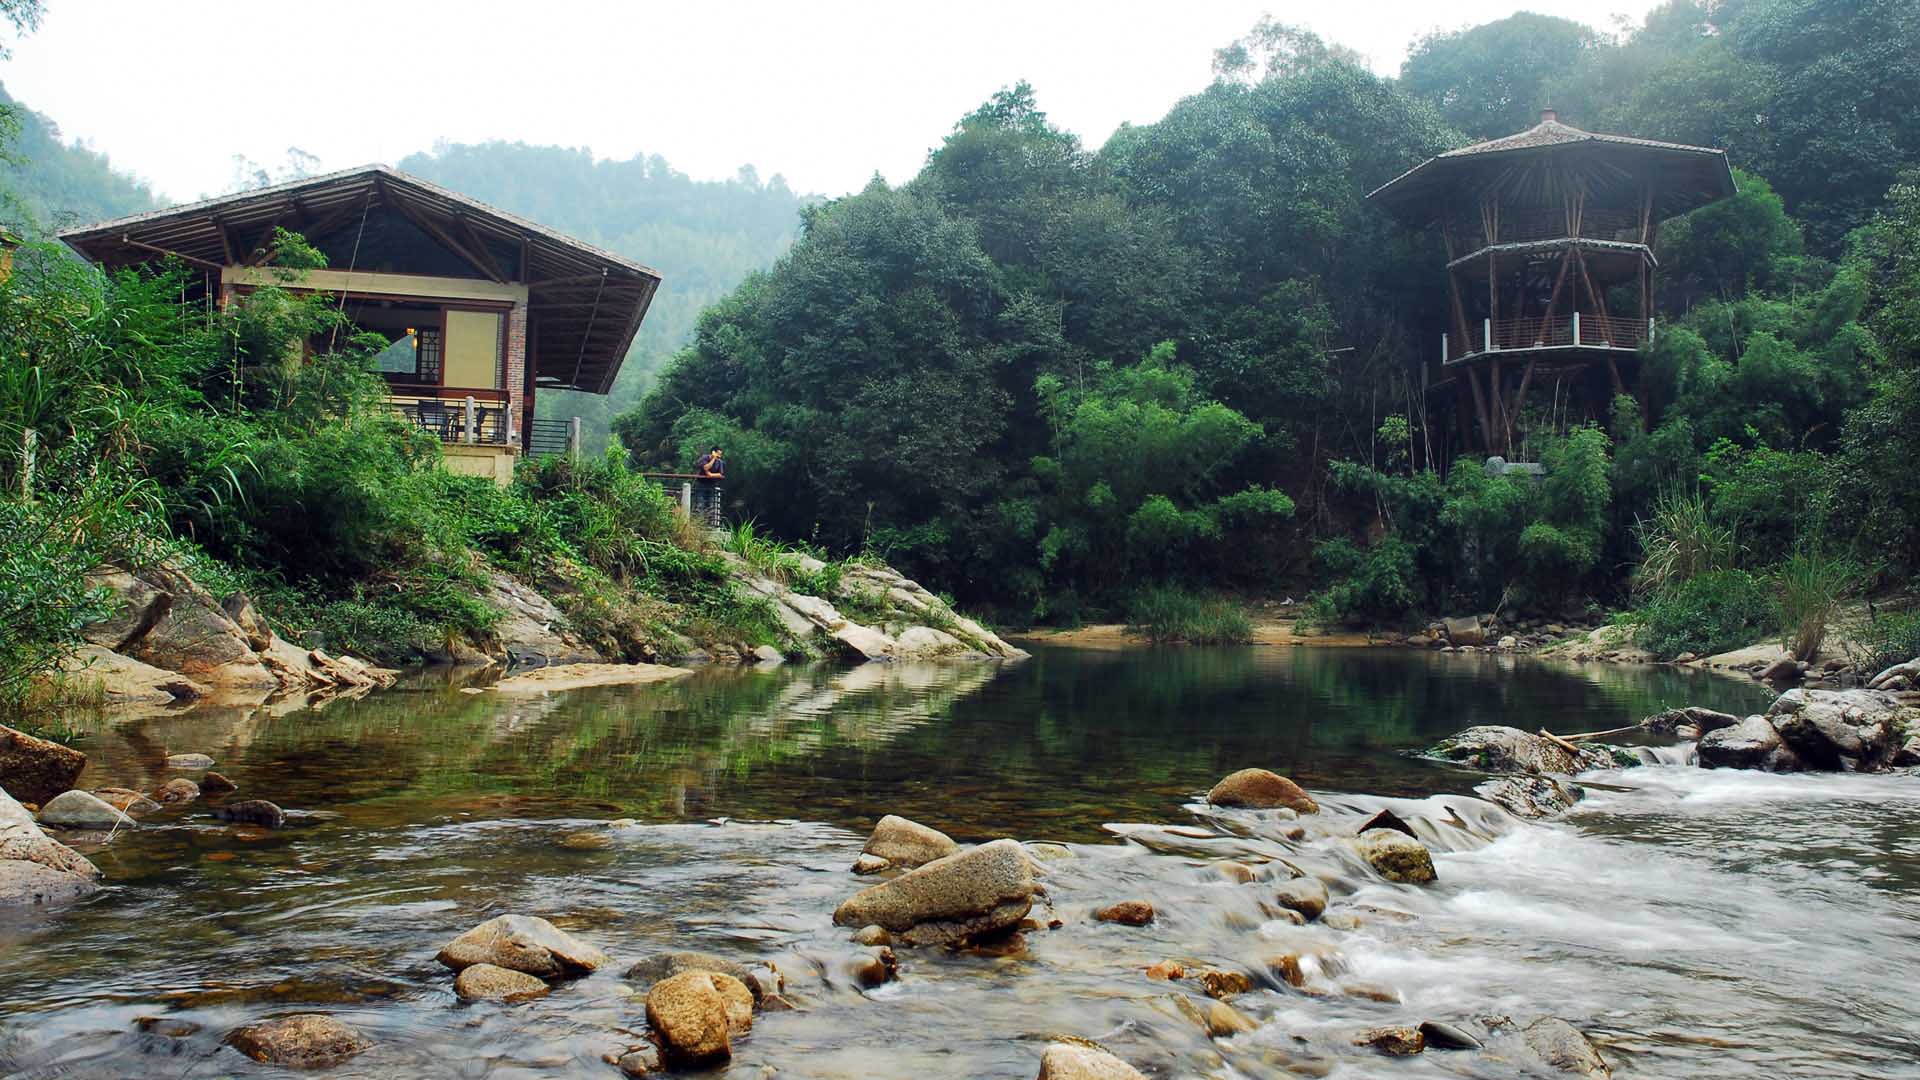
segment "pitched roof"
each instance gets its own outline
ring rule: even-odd
[[[1367,197],[1412,223],[1425,224],[1436,218],[1442,196],[1463,189],[1476,193],[1484,187],[1511,182],[1517,174],[1540,169],[1589,167],[1588,182],[1618,183],[1627,178],[1654,183],[1660,216],[1674,216],[1731,194],[1736,190],[1725,150],[1620,135],[1590,132],[1562,123],[1551,109],[1543,111],[1541,122],[1526,131],[1448,151],[1426,161],[1371,192]]]
[[[659,271],[389,166],[373,164],[66,230],[59,238],[88,259],[106,266],[132,265],[171,255],[211,270],[262,259],[276,226],[318,237],[376,209],[392,210],[458,258],[477,277],[529,286],[530,348],[540,385],[607,393],[661,281]]]

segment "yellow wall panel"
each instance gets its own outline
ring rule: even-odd
[[[500,347],[502,314],[495,312],[453,310],[446,312],[446,339],[444,345],[444,385],[450,388],[483,388],[500,389]]]

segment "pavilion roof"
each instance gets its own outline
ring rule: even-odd
[[[1559,185],[1574,184],[1589,190],[1626,189],[1650,181],[1655,191],[1655,210],[1661,218],[1674,216],[1733,194],[1736,188],[1725,150],[1583,130],[1561,122],[1552,109],[1543,111],[1541,123],[1525,131],[1448,151],[1424,162],[1370,193],[1368,198],[1411,224],[1426,225],[1437,219],[1448,202],[1474,201],[1490,187],[1523,197],[1539,197]]]
[[[276,226],[317,237],[377,210],[392,210],[461,260],[476,278],[528,286],[531,346],[539,386],[607,393],[662,279],[659,271],[389,166],[373,164],[66,230],[59,238],[87,259],[108,267],[134,265],[170,255],[216,272],[229,265],[252,265],[265,258]]]

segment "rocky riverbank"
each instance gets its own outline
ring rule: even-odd
[[[85,643],[67,662],[62,677],[64,697],[101,704],[115,714],[168,709],[204,702],[266,701],[292,697],[304,705],[389,687],[399,673],[357,658],[329,653],[319,642],[299,646],[280,637],[243,592],[218,599],[175,564],[130,569],[108,567],[93,575],[94,584],[113,599],[114,615],[84,628]],[[680,666],[714,663],[776,663],[791,659],[850,659],[858,661],[1017,660],[1027,655],[986,627],[954,611],[924,588],[883,565],[858,565],[827,575],[826,564],[804,556],[795,559],[789,573],[760,571],[738,556],[726,554],[734,589],[765,603],[784,637],[782,647],[671,635],[679,647],[655,659]],[[636,681],[633,666],[598,651],[572,632],[559,606],[530,585],[493,570],[483,599],[501,615],[487,641],[447,643],[439,661],[455,667],[496,668],[508,673],[560,665],[608,665],[604,672],[574,672],[571,685]],[[830,582],[815,595],[796,582]]]

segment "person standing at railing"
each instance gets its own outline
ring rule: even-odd
[[[709,525],[718,528],[721,524],[721,485],[725,478],[724,449],[716,445],[696,462],[696,472],[701,482],[697,486],[701,504],[695,511],[705,518]]]

